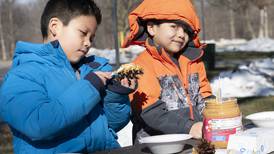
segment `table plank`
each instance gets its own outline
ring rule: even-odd
[[[138,144],[136,145],[124,147],[118,149],[108,150],[97,152],[93,153],[96,154],[151,154],[151,151],[147,148],[145,144]],[[186,144],[183,151],[180,153],[178,154],[189,154],[189,152],[191,152],[192,147],[197,145],[197,140],[193,139],[190,139],[186,141]]]

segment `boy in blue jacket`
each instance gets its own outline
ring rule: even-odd
[[[136,81],[132,79],[130,85],[128,79],[122,79],[120,82],[111,80],[111,67],[106,59],[94,56],[86,57],[85,56],[91,46],[97,27],[101,21],[101,15],[100,10],[92,0],[49,0],[45,8],[41,17],[41,28],[44,44],[36,44],[24,42],[17,42],[12,67],[5,77],[4,82],[0,91],[0,109],[1,117],[7,122],[11,129],[13,134],[14,153],[54,153],[77,152],[93,152],[106,149],[119,148],[116,132],[125,126],[129,122],[130,108],[128,94],[135,89]]]

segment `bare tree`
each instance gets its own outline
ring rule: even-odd
[[[0,17],[1,15],[1,27],[0,25],[1,32],[1,36],[2,55],[2,59],[5,60],[6,60],[12,57],[13,49],[14,51],[15,41],[14,27],[13,18],[13,9],[15,1],[16,0],[1,0],[1,12]]]
[[[226,7],[229,11],[229,21],[230,35],[231,39],[232,39],[236,38],[236,34],[235,21],[235,12],[236,12],[241,8],[242,8],[245,3],[245,1],[243,0],[240,1],[236,0],[208,0],[208,2],[211,6],[220,7]]]
[[[14,22],[14,28],[15,40],[20,40],[32,42],[40,43],[42,42],[42,38],[40,28],[40,19],[43,9],[44,8],[47,1],[48,0],[29,0],[28,3],[22,3],[24,4],[19,3],[15,3],[14,10],[17,10],[13,12]]]
[[[243,12],[244,16],[244,18],[246,22],[247,29],[249,33],[250,34],[252,39],[256,38],[256,35],[253,27],[251,21],[250,15],[250,11],[251,1],[249,0],[242,0],[242,4],[241,11]]]
[[[99,48],[113,48],[114,46],[113,32],[112,29],[113,31],[112,13],[112,0],[95,0],[95,1],[101,10],[103,18],[102,21],[101,25],[98,28],[94,42],[93,46]]]
[[[0,9],[1,7],[0,12],[0,39],[1,53],[2,54],[1,59],[3,60],[7,60],[6,47],[5,45],[4,34],[2,20],[2,13],[3,15],[2,10],[3,10],[2,7],[3,7],[2,5],[2,1],[0,1]]]
[[[231,38],[239,37],[249,39],[259,37],[273,37],[274,21],[274,14],[272,13],[274,9],[273,0],[204,0],[204,4],[205,8],[204,15],[206,19],[205,26],[207,29],[205,32],[208,39]],[[19,0],[0,0],[0,58],[5,59],[11,58],[15,40],[21,40],[35,42],[42,42],[40,31],[40,16],[45,5],[48,0],[29,0],[23,3]],[[102,11],[103,19],[102,24],[99,26],[94,43],[95,47],[100,48],[113,48],[114,46],[112,12],[112,7],[111,0],[95,0]],[[128,15],[142,0],[117,0],[118,6],[117,15],[118,13],[118,29],[120,32],[125,34],[129,30]],[[191,0],[196,7],[198,12],[201,7],[197,7],[200,5],[200,0]]]
[[[13,14],[13,8],[15,1],[16,0],[7,0],[8,17],[9,21],[8,24],[9,22],[9,45],[10,43],[9,52],[9,57],[12,57],[13,56],[13,52],[15,47],[15,40],[14,29]]]
[[[120,35],[120,40],[123,41],[125,33],[129,31],[128,16],[131,11],[142,1],[140,0],[118,0],[118,9],[117,13],[118,17],[118,30]],[[123,43],[121,42],[120,42],[121,44]]]
[[[134,8],[142,1],[140,0],[118,0],[118,29],[119,31],[123,31],[125,32],[129,30],[128,20],[128,16],[129,14],[133,9]]]
[[[268,24],[269,26],[268,15],[268,11],[267,13],[268,6],[274,3],[273,0],[251,0],[251,2],[257,6],[260,11],[260,23],[259,32],[258,36],[260,37],[264,37],[268,38],[269,36],[269,31]]]
[[[96,35],[95,42],[94,46],[101,48],[109,48],[114,47],[113,31],[112,12],[112,5],[111,0],[95,0],[95,1],[101,9],[103,17],[102,24],[100,25]],[[126,32],[129,30],[128,23],[128,15],[131,10],[138,4],[143,0],[117,0],[117,5],[118,27],[118,31],[122,32]]]

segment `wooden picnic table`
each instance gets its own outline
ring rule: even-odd
[[[118,149],[102,151],[93,153],[96,154],[150,154],[152,153],[145,144],[138,144],[136,145],[124,147]],[[193,139],[190,139],[186,141],[186,145],[184,147],[183,151],[177,154],[188,154],[192,152],[192,148],[197,145],[197,140]]]
[[[151,154],[151,151],[146,147],[147,146],[143,144],[139,144],[137,145],[136,145],[124,147],[117,149],[111,150],[107,150],[94,153],[96,154]],[[193,146],[196,146],[197,144],[197,140],[193,139],[190,139],[186,141],[186,144],[183,150],[180,154],[187,154],[191,153]],[[245,124],[244,127],[245,129],[249,129],[255,127],[255,125],[249,122],[250,123]]]

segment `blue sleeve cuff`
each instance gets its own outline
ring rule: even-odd
[[[95,73],[91,72],[87,75],[86,75],[84,79],[89,81],[99,92],[101,97],[105,95],[105,87],[102,81]]]
[[[112,80],[108,83],[107,88],[107,89],[113,92],[124,95],[127,95],[135,91],[137,89],[131,89],[127,87],[122,86],[120,82],[115,80]]]

